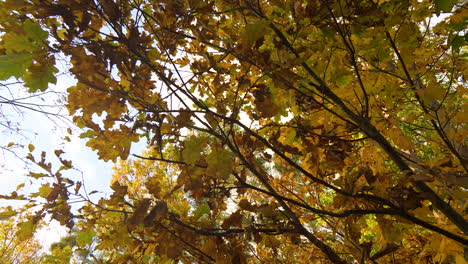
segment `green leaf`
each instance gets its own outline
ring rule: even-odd
[[[457,2],[456,0],[434,0],[434,2],[437,14],[440,14],[441,10],[443,12],[449,12],[451,11],[453,7]]]
[[[452,49],[456,52],[459,52],[461,47],[463,47],[465,44],[465,40],[464,36],[457,35],[452,39],[451,44]]]
[[[7,53],[12,52],[19,52],[23,51],[36,52],[46,46],[47,36],[48,38],[48,33],[41,28],[40,25],[30,20],[26,20],[19,28],[18,26],[16,31],[11,30],[6,32],[2,37],[3,42],[2,44]]]
[[[196,219],[198,219],[202,217],[203,215],[208,214],[209,214],[211,209],[207,203],[202,203],[196,208],[193,214]]]
[[[8,51],[11,52],[25,52],[23,51],[31,52],[36,50],[37,49],[36,45],[33,44],[27,36],[23,34],[18,34],[13,32],[9,32],[2,36],[3,44],[3,48]]]
[[[79,137],[83,139],[84,138],[90,138],[97,135],[98,133],[96,131],[92,130],[87,130],[87,131],[80,134]]]
[[[53,74],[58,71],[54,66],[37,64],[30,67],[22,79],[25,81],[25,86],[29,88],[29,92],[44,91],[48,88],[49,83],[56,84],[56,78]]]
[[[245,25],[244,36],[246,43],[247,47],[248,46],[252,45],[253,43],[262,37],[267,33],[267,27],[269,26],[268,22],[264,21],[258,21],[258,22],[250,24]]]
[[[186,163],[190,164],[194,164],[200,159],[202,151],[208,142],[208,138],[206,137],[198,137],[192,136],[186,141],[186,145],[183,151],[182,150],[183,159]]]
[[[41,28],[39,24],[34,22],[31,20],[26,20],[24,24],[23,25],[23,29],[28,37],[28,38],[42,46],[44,42],[47,38],[48,37],[48,33]]]
[[[338,86],[338,87],[342,87],[348,84],[353,81],[353,77],[352,75],[342,74],[337,77],[336,82]]]
[[[93,238],[96,234],[92,229],[88,229],[90,230],[81,231],[77,233],[76,241],[79,247],[83,247],[91,243]]]
[[[296,130],[290,130],[288,134],[287,134],[285,139],[285,143],[289,145],[293,143],[295,141],[296,137]]]
[[[27,68],[31,65],[32,61],[32,54],[25,52],[20,52],[22,53],[17,53],[0,56],[0,80],[5,80],[9,78],[14,77],[18,78],[22,76]]]

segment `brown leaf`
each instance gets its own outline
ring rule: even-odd
[[[223,228],[237,227],[241,227],[242,225],[242,213],[239,211],[241,210],[238,210],[232,214],[227,218],[224,220],[221,226]]]
[[[142,199],[138,205],[135,209],[133,214],[127,221],[129,227],[133,227],[143,222],[149,206],[151,200],[149,199]]]
[[[61,190],[61,186],[59,185],[54,184],[54,186],[49,193],[46,198],[48,202],[51,202],[55,200],[58,196]]]
[[[76,195],[77,194],[78,194],[79,191],[82,186],[82,184],[79,180],[76,185],[74,190]]]
[[[157,201],[156,204],[150,212],[145,218],[144,216],[144,225],[146,226],[150,226],[155,222],[153,221],[158,221],[168,213],[168,209],[167,204],[166,202],[161,200],[162,201]]]
[[[269,204],[271,205],[263,205],[259,207],[258,207],[257,211],[261,213],[264,217],[271,218],[275,218],[278,214],[278,213],[273,205]]]
[[[259,112],[261,117],[266,118],[272,117],[273,116],[278,112],[278,108],[272,101],[272,95],[268,89],[265,85],[258,85],[253,91],[254,99],[255,97],[254,103],[258,112]]]
[[[256,208],[246,199],[242,199],[238,204],[239,207],[244,210],[254,212]]]

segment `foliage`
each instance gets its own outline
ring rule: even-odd
[[[100,263],[98,262],[94,262],[89,256],[93,257],[96,259],[91,251],[89,247],[87,248],[82,247],[82,237],[78,236],[78,235],[74,233],[61,238],[59,242],[52,243],[50,247],[50,254],[46,254],[43,256],[43,260],[40,264],[57,264],[76,263],[85,264]]]
[[[0,264],[37,264],[42,263],[42,254],[41,250],[42,248],[37,240],[31,237],[26,239],[21,239],[17,232],[23,227],[17,224],[18,213],[14,211],[11,207],[2,207],[0,214]],[[21,215],[22,218],[27,216]]]
[[[0,22],[2,30],[0,78],[20,77],[33,92],[46,89],[54,80],[54,57],[61,52],[70,58],[70,72],[77,80],[77,85],[68,88],[68,108],[75,123],[86,131],[81,135],[103,160],[128,159],[132,143],[146,139],[149,150],[137,160],[120,163],[112,183],[113,194],[96,202],[79,190],[82,183],[64,179],[59,170],[54,172],[43,156],[37,163],[46,173],[31,173],[33,177],[50,177],[55,183],[43,185],[37,197],[45,199],[45,211],[64,224],[73,225],[73,218],[82,218],[79,227],[85,245],[96,236],[98,247],[112,263],[258,263],[264,262],[353,263],[465,263],[463,245],[467,245],[466,199],[468,156],[466,141],[466,44],[467,6],[456,1],[376,0],[372,1],[228,0],[196,1],[29,0],[0,2],[2,14],[13,14]],[[86,201],[78,216],[70,213],[69,200],[74,194]],[[437,24],[431,22],[441,14],[447,16]],[[61,159],[65,169],[73,166]]]
[[[45,254],[44,259],[41,263],[46,264],[63,264],[70,263],[70,262],[72,258],[73,252],[72,250],[76,243],[73,236],[67,236],[63,238],[62,238],[60,242],[53,243],[50,248],[50,254]]]

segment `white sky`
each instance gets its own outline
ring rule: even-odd
[[[31,111],[24,111],[22,116],[7,108],[8,106],[2,105],[2,110],[10,114],[10,120],[17,122],[25,138],[14,134],[2,134],[0,141],[0,145],[4,146],[11,142],[13,142],[25,145],[23,149],[15,148],[20,157],[27,155],[27,144],[32,143],[35,147],[33,154],[38,157],[42,151],[46,151],[48,160],[52,162],[56,161],[53,151],[57,149],[61,149],[65,151],[64,157],[73,161],[73,165],[82,172],[88,190],[95,189],[108,192],[111,189],[106,189],[111,175],[112,164],[101,161],[91,149],[85,146],[85,141],[78,137],[82,131],[72,127],[74,133],[70,137],[72,142],[64,142],[63,138],[68,135],[66,131],[68,127],[66,123],[54,118],[52,120],[48,118],[43,114]],[[0,155],[0,164],[5,166],[7,170],[0,171],[0,193],[5,193],[13,191],[17,184],[24,182],[24,177],[27,173],[23,162],[6,151],[4,155]],[[60,90],[64,91],[68,86],[73,85],[73,80],[65,76],[61,76],[58,81],[58,85],[50,87],[53,90]],[[56,96],[51,95],[44,98],[47,102],[42,103],[55,104]],[[81,174],[75,171],[70,177],[74,180],[80,180]],[[28,167],[36,171],[40,171],[40,169],[33,165]],[[66,116],[67,112],[64,108],[61,112]],[[24,89],[21,87],[14,87],[18,89]],[[5,92],[1,88],[0,93]]]

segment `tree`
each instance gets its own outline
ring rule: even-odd
[[[77,194],[82,183],[77,183],[75,190],[45,166],[58,183],[45,189],[43,195],[49,205],[46,209],[67,224],[74,216],[63,205],[71,194],[79,195],[88,202],[81,210],[81,235],[98,238],[98,249],[108,250],[108,260],[123,263],[137,259],[141,264],[168,261],[222,263],[291,262],[374,263],[379,262],[464,263],[463,245],[467,245],[466,199],[468,152],[466,144],[466,44],[467,6],[456,1],[346,0],[321,1],[279,0],[270,1],[230,0],[194,1],[31,0],[1,2],[1,13],[14,15],[2,21],[1,78],[21,77],[32,91],[45,90],[55,71],[54,55],[62,53],[70,58],[70,69],[78,84],[68,88],[68,109],[75,123],[86,131],[81,135],[103,160],[127,159],[133,142],[146,139],[150,151],[136,161],[118,169],[110,197],[94,202],[85,194]],[[442,13],[445,17],[441,22],[433,23]]]
[[[83,238],[83,235],[79,236],[74,233],[61,238],[59,242],[52,243],[50,247],[50,254],[44,254],[41,264],[61,264],[72,263],[87,264],[100,263],[92,251],[91,247],[84,247],[82,242]],[[95,261],[91,260],[94,259]]]
[[[19,236],[17,236],[17,232],[21,227],[16,226],[18,215],[11,207],[2,207],[0,214],[0,264],[37,264],[41,263],[42,259],[41,245],[39,243],[36,239],[31,237],[23,239]]]
[[[76,246],[76,236],[71,235],[61,238],[59,242],[56,242],[50,245],[50,254],[46,254],[42,263],[45,264],[61,264],[70,263],[73,255],[73,247]]]

